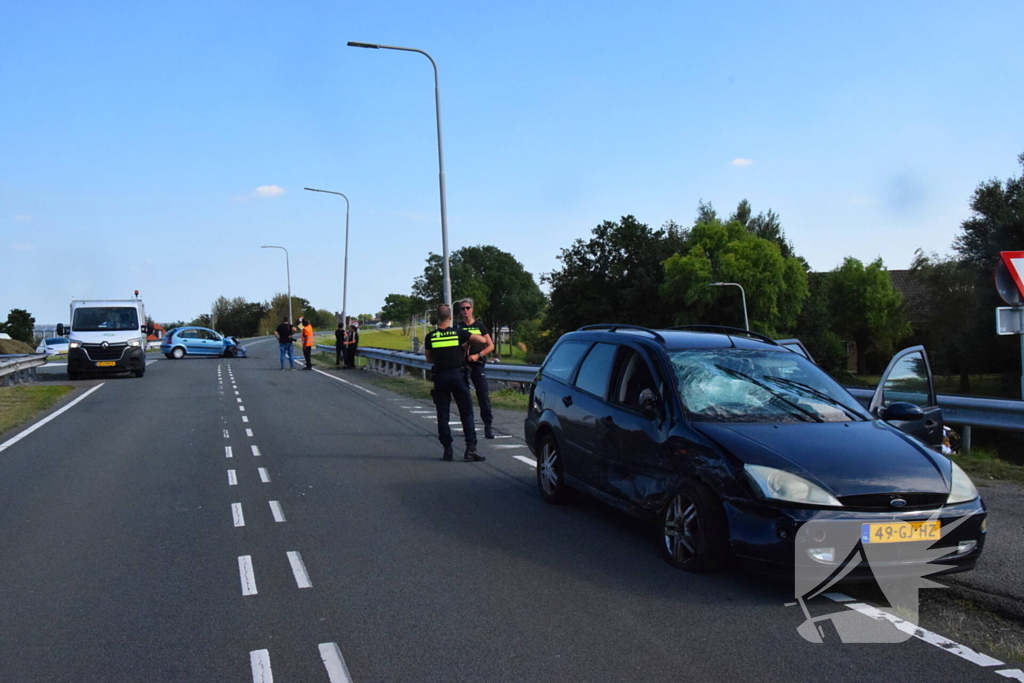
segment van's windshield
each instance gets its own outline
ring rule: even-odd
[[[91,307],[89,308],[79,308],[75,310],[71,328],[76,332],[127,330],[139,330],[138,314],[134,307]]]

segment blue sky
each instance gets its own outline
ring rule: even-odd
[[[345,47],[348,40],[416,47],[432,53],[440,68],[450,248],[489,243],[512,253],[535,275],[557,268],[557,253],[600,223],[630,213],[648,224],[691,223],[701,198],[726,215],[745,197],[757,212],[774,208],[797,249],[817,271],[832,269],[847,255],[905,269],[917,248],[946,253],[979,181],[1020,174],[1016,158],[1024,149],[1024,53],[1019,48],[1024,6],[1019,2],[720,2],[359,2],[224,3],[212,1],[173,3],[5,3],[0,32],[0,319],[13,307],[28,309],[41,322],[63,321],[70,297],[123,298],[140,289],[155,320],[192,319],[220,295],[263,301],[286,289],[283,253],[258,247],[278,243],[291,251],[292,291],[322,309],[341,310],[344,200],[302,191],[305,185],[344,192],[352,200],[348,312],[376,312],[390,292],[407,293],[430,251],[441,251],[432,70],[420,54]]]

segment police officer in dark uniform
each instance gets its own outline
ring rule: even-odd
[[[482,343],[484,338],[452,327],[452,315],[450,306],[443,304],[437,307],[438,326],[425,336],[425,358],[433,364],[433,385],[432,395],[436,407],[439,439],[444,449],[443,459],[450,462],[453,458],[452,437],[449,422],[451,397],[455,398],[463,428],[466,445],[464,461],[482,461],[486,459],[477,453],[477,441],[471,397],[464,370],[466,351],[465,345],[471,342]]]
[[[474,303],[472,298],[467,298],[456,304],[456,309],[460,314],[462,320],[457,327],[484,338],[484,343],[470,343],[466,359],[469,372],[469,381],[475,389],[484,428],[484,436],[488,439],[496,438],[492,428],[493,417],[489,397],[489,389],[486,375],[485,356],[495,349],[487,327],[481,320],[474,318]]]

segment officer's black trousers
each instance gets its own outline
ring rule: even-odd
[[[493,419],[489,397],[489,390],[484,363],[468,363],[470,381],[475,389],[480,409],[481,419],[484,425],[488,425],[492,424]]]
[[[459,413],[467,446],[473,445],[477,443],[472,402],[466,377],[462,369],[452,369],[434,373],[434,387],[432,393],[437,415],[439,442],[446,447],[451,445],[453,440],[449,423],[451,398],[454,397]]]

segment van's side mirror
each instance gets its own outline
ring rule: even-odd
[[[921,407],[907,402],[894,402],[883,409],[880,416],[883,421],[914,421],[924,418],[924,412]]]
[[[155,330],[155,329],[154,325],[150,324],[145,324],[143,330],[146,335],[150,335],[154,334]]]
[[[660,400],[658,394],[653,390],[649,388],[643,390],[639,396],[640,409],[645,418],[652,419],[657,419],[660,415]]]
[[[64,336],[65,334],[65,327],[62,323],[58,323],[56,327],[56,330],[57,336]]]

